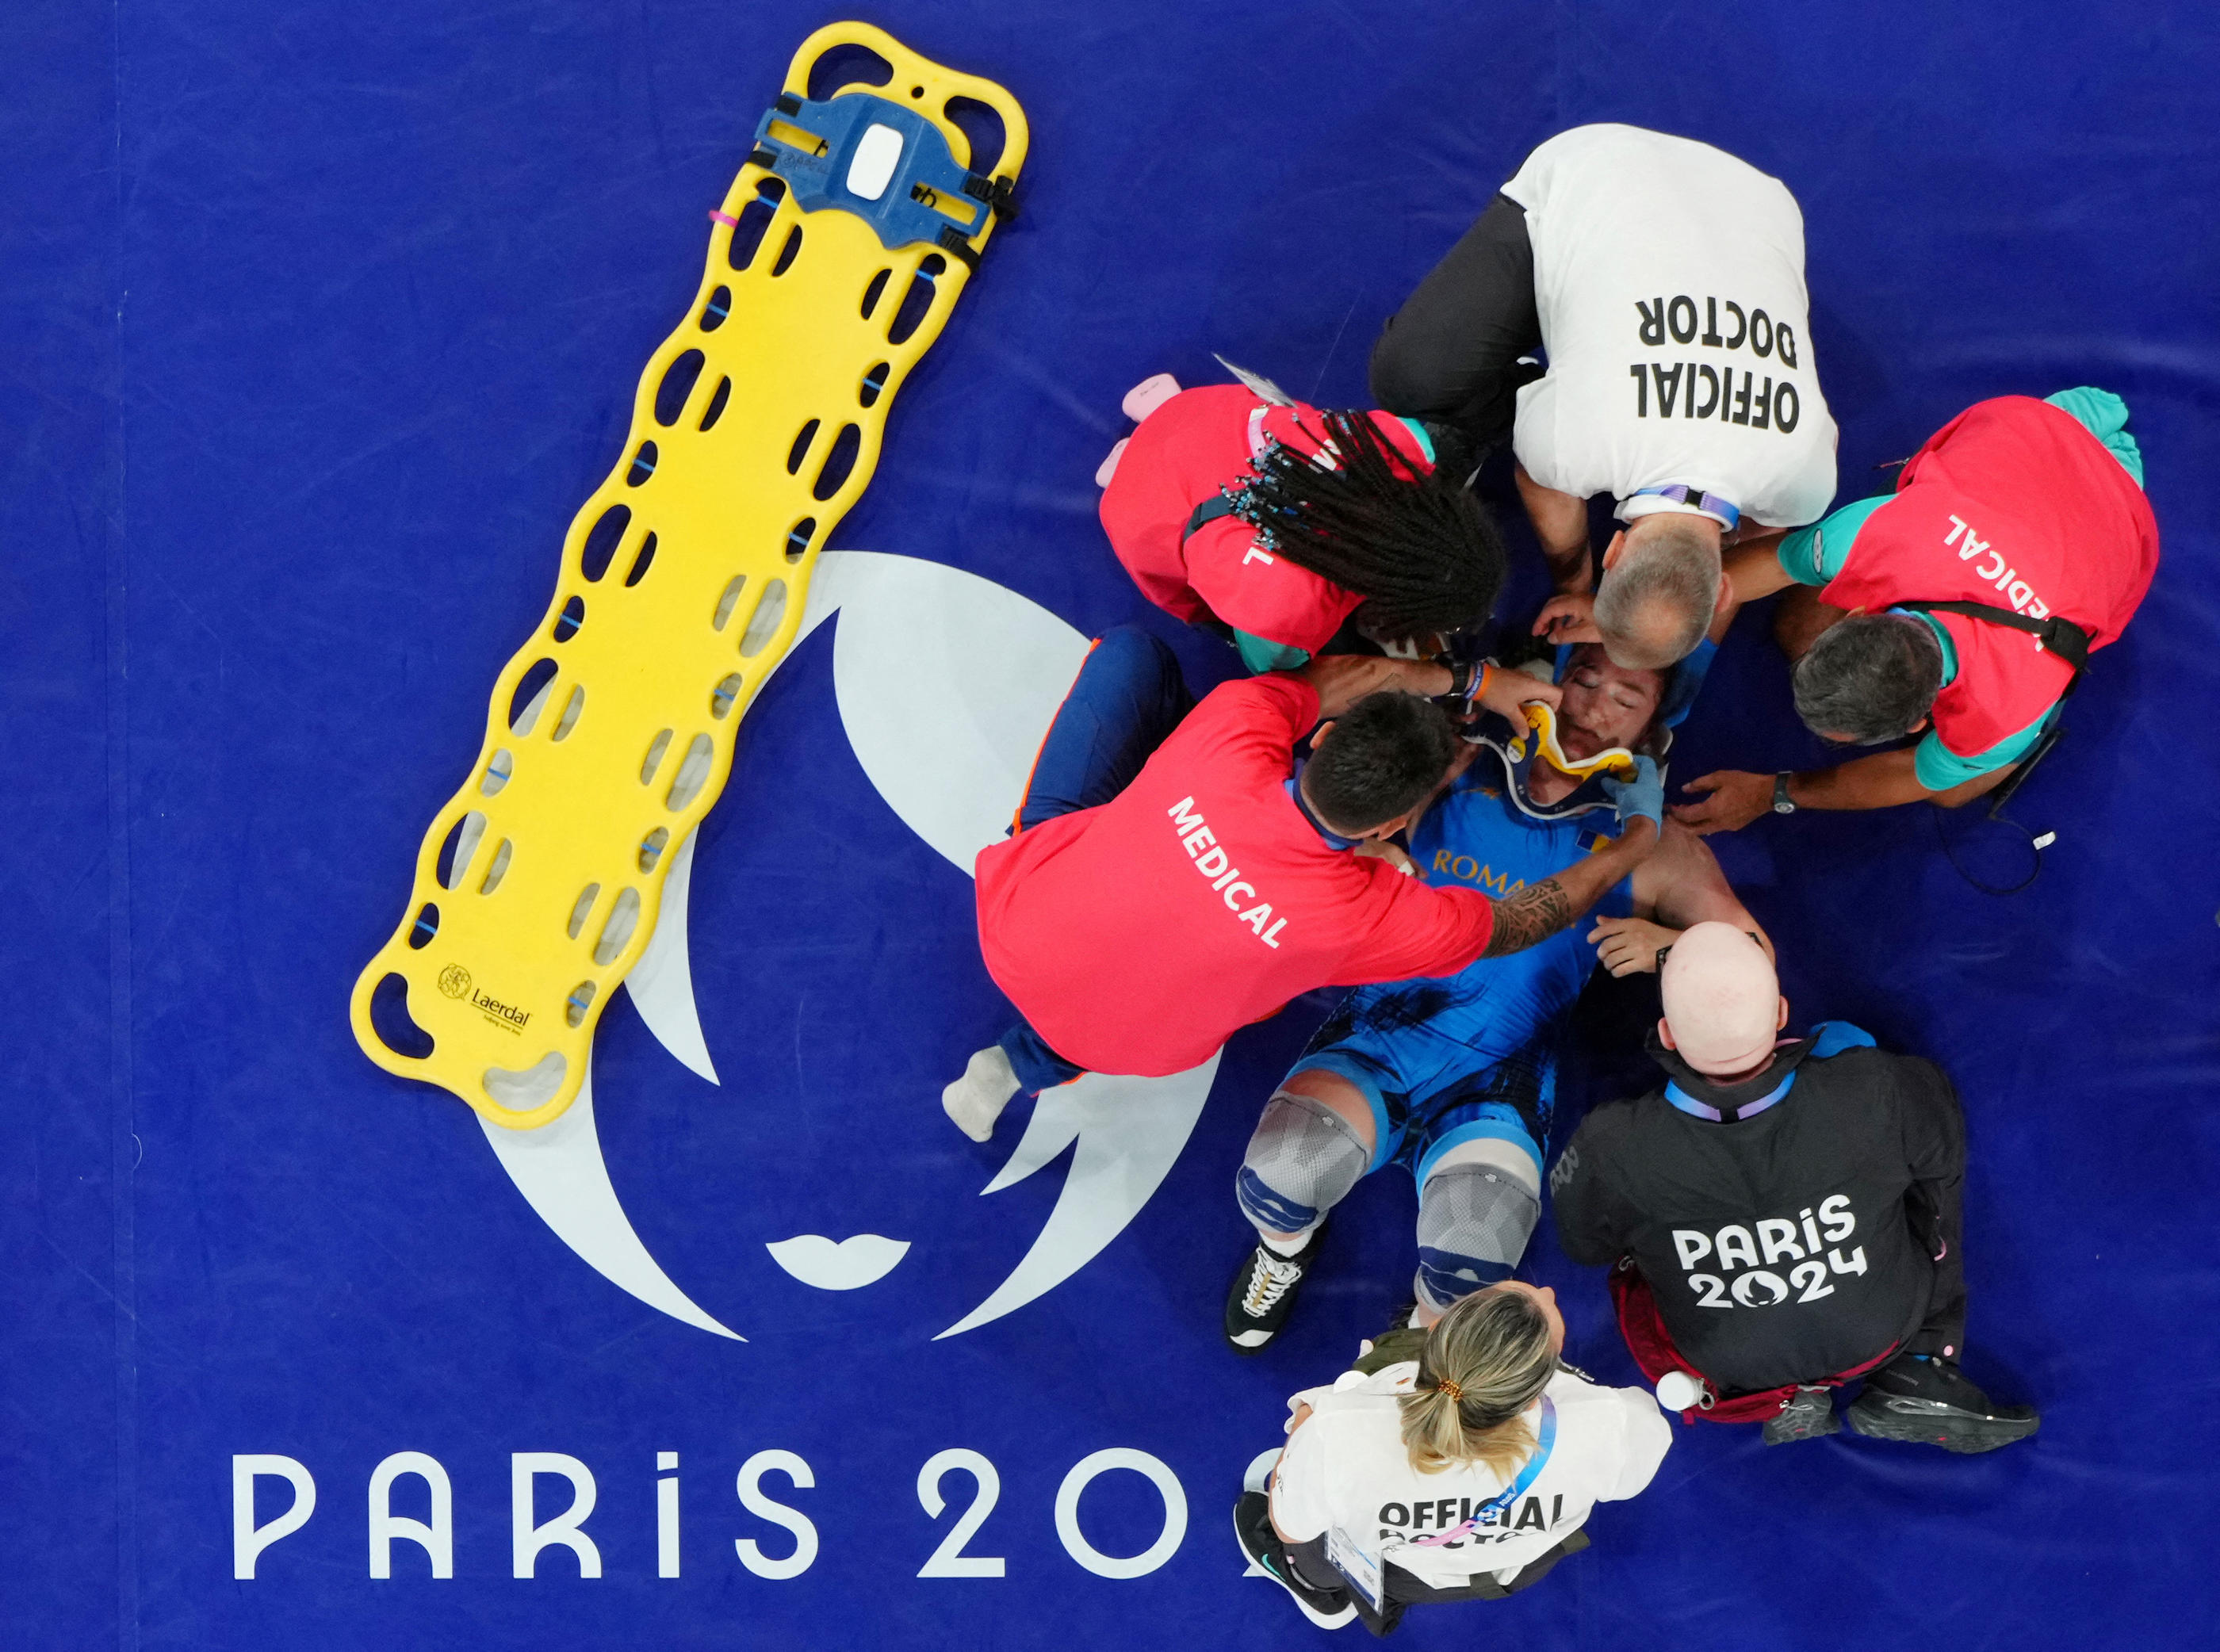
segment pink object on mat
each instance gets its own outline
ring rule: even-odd
[[[1180,392],[1181,387],[1175,378],[1169,373],[1157,373],[1127,391],[1120,406],[1126,416],[1137,423],[1143,421],[1166,402]]]
[[[1130,439],[1121,439],[1114,445],[1096,472],[1095,480],[1098,488],[1106,489],[1109,486]]]

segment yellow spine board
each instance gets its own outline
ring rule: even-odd
[[[731,267],[732,224],[714,224],[703,279],[688,320],[655,352],[641,377],[624,456],[570,525],[557,589],[533,640],[510,660],[494,686],[485,739],[469,780],[438,814],[422,843],[402,922],[356,982],[350,1013],[359,1044],[387,1071],[440,1085],[503,1126],[531,1129],[560,1116],[578,1094],[598,1017],[652,936],[673,855],[722,791],[740,717],[796,633],[819,549],[874,474],[887,409],[911,368],[935,340],[970,275],[966,261],[920,243],[889,252],[866,221],[836,207],[805,214],[788,190],[743,270]],[[805,97],[811,65],[834,46],[869,47],[895,67],[882,93],[932,120],[965,165],[970,143],[944,111],[957,97],[987,103],[1002,120],[1007,144],[995,171],[1015,180],[1026,153],[1024,113],[1001,86],[932,64],[869,25],[840,22],[816,32],[795,54],[785,90]],[[421,1059],[394,1050],[372,1027],[372,995],[390,975],[405,982],[408,1014],[434,1044]],[[889,332],[927,259],[930,307],[898,345]],[[721,216],[738,221],[772,171],[751,163],[734,179]],[[853,468],[820,499],[828,460],[851,446]],[[996,221],[982,209],[970,247],[984,247]],[[674,408],[697,352],[700,368]]]

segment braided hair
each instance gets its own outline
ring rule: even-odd
[[[1321,446],[1317,457],[1302,455],[1275,441],[1257,462],[1253,478],[1231,497],[1237,514],[1257,529],[1265,548],[1365,599],[1358,615],[1371,632],[1386,640],[1400,641],[1476,624],[1489,616],[1504,577],[1504,542],[1491,514],[1463,487],[1437,470],[1424,470],[1388,445],[1369,415],[1327,410],[1323,436],[1303,427]]]

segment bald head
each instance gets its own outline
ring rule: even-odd
[[[1664,1041],[1694,1069],[1708,1076],[1731,1079],[1751,1072],[1768,1057],[1787,1014],[1773,963],[1762,946],[1747,933],[1724,922],[1705,922],[1685,930],[1668,952],[1660,981],[1664,1012]]]
[[[1593,618],[1612,658],[1624,667],[1664,670],[1687,657],[1699,645],[1717,611],[1723,578],[1720,527],[1709,518],[1681,513],[1651,513],[1629,526],[1617,555],[1604,569],[1596,595]]]

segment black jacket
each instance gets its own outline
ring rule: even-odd
[[[1965,1301],[1959,1232],[1965,1153],[1962,1116],[1949,1080],[1930,1061],[1881,1051],[1856,1029],[1825,1023],[1811,1036],[1782,1047],[1763,1073],[1735,1087],[1712,1084],[1653,1039],[1650,1051],[1683,1095],[1724,1114],[1718,1122],[1679,1111],[1661,1091],[1599,1107],[1583,1122],[1552,1172],[1550,1185],[1561,1246],[1574,1262],[1606,1265],[1630,1256],[1649,1283],[1665,1326],[1681,1351],[1721,1392],[1750,1392],[1830,1375],[1861,1364],[1899,1342],[1911,1351],[1958,1354]],[[1775,1104],[1745,1118],[1734,1116],[1787,1081],[1793,1088]]]

